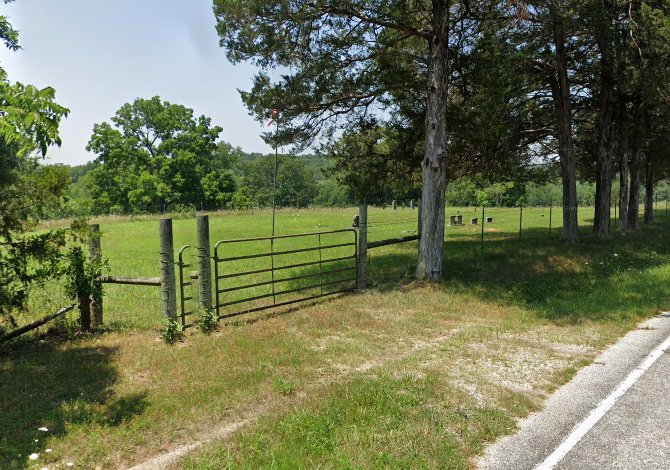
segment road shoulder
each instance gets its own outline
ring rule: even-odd
[[[478,469],[531,469],[543,462],[584,419],[642,362],[649,353],[670,336],[670,314],[663,313],[645,322],[618,342],[610,347],[589,366],[581,370],[572,381],[565,385],[549,398],[544,409],[521,422],[519,431],[515,434],[502,439],[488,448],[477,464]]]

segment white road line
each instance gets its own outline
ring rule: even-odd
[[[670,335],[663,343],[650,353],[642,363],[627,376],[625,380],[620,383],[614,391],[595,408],[585,420],[580,423],[552,454],[547,457],[544,462],[535,467],[536,470],[551,470],[560,462],[599,421],[643,374],[670,348]]]

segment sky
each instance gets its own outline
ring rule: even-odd
[[[10,81],[55,88],[57,103],[70,108],[70,114],[59,126],[63,146],[50,148],[46,159],[50,163],[82,164],[96,157],[85,150],[95,123],[107,122],[123,104],[138,98],[148,98],[158,95],[161,99],[193,109],[196,116],[203,115],[212,118],[212,124],[223,127],[220,138],[248,152],[268,153],[272,150],[259,137],[265,126],[248,115],[237,89],[250,90],[255,68],[248,64],[232,65],[227,61],[224,50],[219,46],[211,0],[18,0],[9,4],[0,3],[0,11],[20,33],[21,50],[14,53],[0,46],[0,66],[6,70]]]

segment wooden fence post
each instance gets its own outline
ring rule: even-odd
[[[197,226],[197,239],[198,267],[198,302],[199,308],[208,311],[212,311],[212,285],[210,257],[211,259],[210,248],[209,222],[208,215],[199,215],[196,220]]]
[[[80,247],[76,247],[75,249],[77,253],[74,258],[77,264],[74,266],[77,288],[77,296],[80,315],[80,325],[83,331],[89,331],[91,324],[91,303],[90,290],[86,284],[86,276],[84,270],[84,256]]]
[[[93,326],[101,326],[103,323],[103,306],[102,283],[98,280],[93,280],[93,293],[91,296],[91,302],[92,322]],[[102,259],[101,248],[100,227],[97,223],[90,226],[89,239],[89,260],[99,265]]]
[[[367,242],[368,228],[367,205],[364,203],[359,206],[359,218],[358,241],[358,258],[357,262],[358,266],[358,272],[357,287],[359,291],[366,289],[367,273]]]
[[[176,280],[174,266],[174,255],[173,240],[172,219],[168,218],[160,219],[160,244],[161,276],[162,306],[164,314],[169,320],[176,321],[177,302],[176,301]]]

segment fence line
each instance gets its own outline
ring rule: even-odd
[[[101,284],[113,284],[161,287],[161,309],[165,318],[176,321],[180,315],[182,326],[186,325],[185,317],[195,312],[192,307],[188,313],[186,302],[193,301],[200,310],[214,310],[212,273],[215,277],[229,275],[212,272],[211,262],[217,262],[217,255],[210,254],[209,220],[207,215],[199,215],[196,220],[196,237],[197,243],[188,256],[196,256],[196,260],[188,261],[184,259],[188,252],[182,250],[176,262],[171,219],[161,219],[159,224],[160,246],[160,276],[152,277],[118,276],[114,275],[102,276],[95,281]],[[552,237],[554,231],[563,225],[554,221],[554,204],[547,207],[531,207],[522,205],[512,208],[497,207],[445,208],[447,220],[453,217],[453,223],[445,228],[445,241],[454,240],[471,244],[483,253],[487,243],[514,242]],[[422,209],[420,199],[417,204],[411,203],[408,208],[401,209],[397,201],[386,211],[373,210],[371,219],[367,205],[363,204],[359,207],[355,260],[356,272],[355,289],[362,290],[370,284],[369,257],[371,250],[420,240]],[[99,226],[91,228],[91,238],[89,242],[89,256],[92,261],[102,260]],[[301,245],[298,249],[291,250],[279,248],[271,252],[274,263],[277,256],[298,256],[312,249]],[[102,302],[96,304],[94,300],[90,305],[92,326],[102,325]],[[669,204],[655,199],[653,208],[655,215],[668,214]],[[257,258],[264,255],[255,245],[250,249],[257,249],[257,254],[235,253],[231,257],[240,260]],[[80,299],[82,327],[86,327],[86,299]],[[614,198],[612,224],[616,223],[619,212],[618,203]],[[275,300],[278,294],[273,292],[273,307],[291,304]],[[327,274],[320,267],[319,284],[327,283],[323,276]],[[125,250],[121,253],[146,253],[141,250]],[[185,271],[192,264],[198,271]],[[275,237],[275,243],[287,237]],[[259,310],[254,307],[241,313]],[[226,300],[236,302],[235,295]],[[272,285],[285,279],[272,280]],[[323,249],[320,239],[318,251]],[[237,286],[225,288],[238,290]],[[639,205],[642,213],[645,206]],[[158,262],[158,257],[149,259]],[[185,292],[187,286],[191,292]]]

